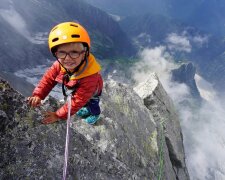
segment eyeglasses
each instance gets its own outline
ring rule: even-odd
[[[65,52],[63,51],[57,51],[55,54],[58,59],[65,59],[68,54],[70,58],[74,59],[78,58],[81,54],[85,52],[85,51],[78,52],[76,51]]]

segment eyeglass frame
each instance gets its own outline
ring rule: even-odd
[[[81,54],[85,52],[85,50],[83,50],[79,52],[77,51],[72,51],[68,52],[62,51],[57,51],[55,52],[55,56],[59,59],[65,59],[67,56],[68,54],[71,59],[75,59],[79,58]],[[62,58],[57,56],[57,53],[65,53],[65,56]],[[71,54],[72,53],[77,53],[78,56],[76,57],[72,57]]]

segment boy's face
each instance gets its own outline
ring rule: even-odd
[[[84,59],[85,53],[83,46],[79,43],[69,43],[60,45],[59,46],[56,52],[56,56],[60,62],[61,62],[64,67],[70,71],[73,71],[81,62]]]

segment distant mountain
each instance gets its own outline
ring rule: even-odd
[[[145,47],[153,46],[158,45],[164,42],[168,34],[173,32],[176,33],[181,33],[184,29],[186,26],[180,22],[164,16],[160,15],[156,15],[148,13],[148,14],[137,16],[130,16],[120,21],[121,26],[133,40],[133,41],[138,42],[140,46]]]
[[[190,61],[194,63],[196,67],[198,73],[202,75],[206,79],[214,85],[217,89],[221,91],[225,88],[225,53],[225,44],[224,39],[220,36],[213,35],[206,32],[202,31],[197,28],[186,23],[183,23],[177,20],[160,15],[148,14],[138,16],[132,16],[125,18],[120,22],[121,26],[127,33],[133,41],[133,42],[139,49],[148,47],[163,46],[167,47],[168,52],[172,54],[176,61]]]
[[[151,0],[139,0],[141,1],[131,0],[116,1],[110,0],[85,0],[89,3],[101,8],[111,14],[120,16],[120,23],[124,30],[130,37],[138,48],[152,47],[162,45],[168,46],[168,39],[179,42],[187,43],[188,49],[181,49],[184,47],[180,47],[179,51],[175,51],[171,52],[177,61],[187,60],[193,62],[197,68],[197,72],[214,85],[218,90],[222,91],[225,87],[225,45],[224,41],[225,33],[225,1],[221,0],[198,0],[200,1],[192,0],[188,1],[184,0],[161,0],[157,1]]]
[[[200,106],[202,99],[200,93],[197,87],[195,79],[196,69],[193,65],[192,63],[183,63],[185,64],[180,64],[182,65],[178,68],[176,69],[173,69],[171,75],[172,73],[172,80],[177,82],[181,84],[181,83],[185,83],[189,88],[191,98],[194,99]]]
[[[169,13],[172,18],[175,18],[192,25],[208,33],[213,34],[219,36],[224,36],[225,34],[225,1],[221,0],[198,0],[200,1],[193,0],[189,1],[181,0],[179,1],[175,0],[171,0],[172,4],[171,5],[172,8],[170,9]]]
[[[23,68],[45,63],[47,59],[52,59],[51,55],[48,50],[47,42],[48,34],[52,27],[61,22],[68,21],[79,21],[88,31],[92,40],[91,43],[92,47],[91,50],[97,57],[102,59],[105,58],[128,57],[134,54],[135,50],[130,41],[120,27],[117,22],[112,19],[112,17],[99,9],[85,3],[79,0],[69,0],[65,3],[60,0],[49,0],[29,1],[23,0],[19,1],[13,0],[12,1],[2,0],[0,7],[0,36],[1,40],[0,51],[0,61],[1,63],[0,70],[14,71]]]
[[[220,35],[225,35],[225,30],[224,26],[225,22],[225,1],[221,0],[188,0],[190,1],[184,0],[156,0],[158,1],[152,0],[125,0],[121,1],[109,0],[85,0],[93,5],[102,9],[110,13],[119,15],[124,17],[131,16],[143,15],[149,13],[161,15],[175,19],[179,20],[179,21],[187,23],[197,27],[202,30],[206,31],[209,33]]]
[[[161,13],[165,14],[167,10],[165,0],[156,0],[158,1],[152,0],[121,0],[123,1],[115,0],[84,0],[87,2],[106,11],[107,12],[114,14],[117,14],[121,16],[125,16],[142,15],[150,12],[158,14]]]

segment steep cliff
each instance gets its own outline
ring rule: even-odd
[[[171,99],[167,94],[155,73],[149,74],[148,80],[138,85],[135,90],[144,101],[145,106],[149,109],[153,116],[155,121],[158,125],[159,128],[163,129],[165,141],[165,151],[167,151],[167,156],[163,156],[170,159],[164,159],[165,163],[165,168],[167,168],[167,173],[173,170],[176,177],[167,179],[186,179],[188,176],[188,174],[185,163],[185,156],[183,144],[183,136],[181,130],[179,119],[178,115]],[[171,167],[172,164],[172,169]]]
[[[81,120],[74,117],[71,124],[68,170],[68,179],[154,179],[177,179],[184,180],[189,178],[184,159],[184,153],[181,130],[177,115],[173,107],[172,102],[155,76],[151,76],[148,82],[155,84],[155,86],[149,86],[149,84],[143,84],[138,87],[139,96],[128,86],[112,81],[106,81],[104,89],[101,104],[102,112],[101,119],[96,125],[92,126],[88,125]],[[42,107],[34,109],[27,106],[24,97],[10,87],[6,81],[0,79],[0,147],[0,179],[12,179],[16,178],[23,179],[27,178],[40,179],[61,179],[64,156],[64,151],[66,127],[66,121],[61,121],[47,126],[40,123],[42,118],[43,110],[54,109],[59,105],[54,99],[50,98]]]
[[[179,68],[175,69],[174,68],[171,72],[172,76],[172,80],[173,80],[179,83],[185,83],[189,88],[191,96],[198,101],[202,100],[201,99],[201,97],[195,81],[196,68],[195,67],[193,64],[193,63],[188,62],[190,63],[185,63],[181,64]]]

